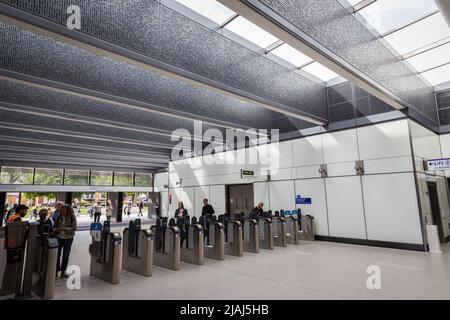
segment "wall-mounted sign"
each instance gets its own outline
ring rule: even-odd
[[[308,204],[308,205],[312,204],[312,199],[310,198],[302,198],[301,195],[297,195],[295,200],[296,202],[296,204]]]
[[[255,171],[251,170],[243,170],[242,168],[241,173],[241,178],[254,178],[255,176]]]
[[[428,171],[433,171],[450,170],[450,158],[445,158],[441,159],[437,159],[427,160],[426,162]]]

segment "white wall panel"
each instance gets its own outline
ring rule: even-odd
[[[399,120],[401,121],[388,122],[360,128],[357,129],[359,148],[359,152],[361,160],[393,157],[395,157],[411,155],[410,141],[409,136],[408,124],[407,120]]]
[[[354,177],[347,177],[325,178],[326,184],[327,202],[329,222],[329,228],[330,236],[349,238],[363,239],[367,238],[366,234],[362,199],[361,184],[359,175]]]
[[[327,172],[329,177],[338,176],[352,176],[356,175],[355,164],[355,162],[344,162],[342,163],[336,163],[328,164],[327,167]]]
[[[322,135],[317,135],[309,137],[293,140],[293,162],[295,167],[306,166],[319,165],[323,163],[322,142]]]
[[[198,186],[200,187],[195,187],[195,211],[194,215],[198,217],[202,215],[201,214],[203,206],[203,199],[207,198],[210,202],[210,190],[209,192],[210,187],[208,186]]]
[[[226,212],[226,204],[225,189],[225,185],[219,185],[215,186],[210,186],[210,204],[214,207],[216,214],[221,214]]]
[[[283,209],[289,210],[295,207],[295,187],[293,179],[288,181],[282,181],[270,182],[269,186],[270,208],[265,206],[265,210],[271,210],[273,211]]]
[[[317,166],[313,166],[299,167],[295,168],[296,173],[294,177],[294,178],[298,179],[315,178],[321,177],[321,174],[319,173],[320,167],[319,165],[315,165]]]
[[[426,159],[432,159],[441,158],[440,141],[438,135],[416,123],[413,121],[409,120],[409,124],[411,129],[412,142],[413,142],[414,155]]]
[[[308,214],[314,217],[314,220],[316,235],[328,236],[328,221],[326,204],[325,189],[325,182],[323,178],[316,179],[296,180],[295,185],[296,195],[300,195],[304,198],[311,197],[311,205],[296,205],[296,208],[300,208],[302,210],[302,214]]]
[[[404,156],[406,157],[386,158],[382,159],[364,160],[365,174],[371,174],[403,172],[412,172],[414,168],[413,167],[412,156]]]
[[[444,158],[450,158],[450,134],[446,134],[444,135],[440,135],[440,140],[441,144],[442,154]]]
[[[187,209],[189,214],[192,215],[195,211],[195,188],[193,187],[183,187],[181,190],[181,200],[184,204],[184,208]]]
[[[168,192],[166,191],[164,191],[160,193],[161,196],[160,211],[162,217],[168,217],[168,207],[169,209],[168,200]]]
[[[270,208],[271,207],[269,195],[269,183],[267,182],[261,182],[259,183],[255,183],[253,184],[254,192],[254,204],[252,205],[256,206],[259,202],[263,202],[266,208]]]
[[[154,177],[154,182],[155,188],[161,188],[165,187],[163,186],[168,184],[168,172],[165,172],[161,173],[156,173]]]
[[[180,201],[181,197],[181,188],[169,188],[169,202],[170,200],[169,207],[168,216],[171,217],[173,217],[175,211],[178,206],[178,201]]]
[[[369,240],[375,240],[392,242],[421,244],[423,243],[419,216],[414,177],[414,173],[401,173],[397,174],[374,175],[362,177],[367,230]]]
[[[271,165],[272,163],[271,168],[275,169],[278,168],[292,168],[293,166],[292,141],[283,141],[285,142],[280,142],[278,145],[278,159],[277,157],[277,153],[276,151],[270,154],[272,158]],[[276,146],[275,149],[277,149]]]
[[[350,129],[352,130],[348,130],[332,133],[328,133],[323,135],[323,141],[324,163],[333,163],[340,162],[353,161],[358,160],[358,155],[356,133],[355,129]]]
[[[270,170],[271,179],[272,180],[284,180],[293,179],[293,171],[295,174],[295,169],[289,168],[285,168],[281,169]]]

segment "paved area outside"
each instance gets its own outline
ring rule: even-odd
[[[87,231],[77,233],[69,263],[79,265],[82,273],[81,290],[68,290],[64,280],[57,280],[55,299],[239,299],[382,299],[450,299],[450,246],[444,246],[444,254],[436,254],[324,242],[303,242],[298,246],[289,245],[288,248],[277,248],[273,251],[262,250],[259,254],[245,253],[243,258],[227,256],[225,261],[217,261],[206,259],[204,266],[199,266],[182,263],[181,271],[173,271],[154,266],[153,277],[147,278],[125,271],[121,271],[121,284],[113,285],[89,276],[89,258],[88,249],[90,237]],[[378,265],[381,269],[381,290],[368,290],[366,283],[369,276],[366,272],[369,265]],[[115,228],[116,232],[124,228]]]

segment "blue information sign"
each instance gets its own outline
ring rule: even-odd
[[[296,204],[312,204],[312,199],[310,198],[302,198],[301,195],[297,195],[296,198]]]

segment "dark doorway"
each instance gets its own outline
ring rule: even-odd
[[[253,184],[244,184],[242,185],[231,185],[227,186],[227,213],[228,211],[233,218],[235,213],[248,212],[252,210],[254,205],[254,201]]]
[[[427,184],[432,214],[433,224],[437,226],[439,237],[441,243],[445,243],[445,238],[443,229],[441,213],[440,210],[437,186],[435,182],[428,182]]]

